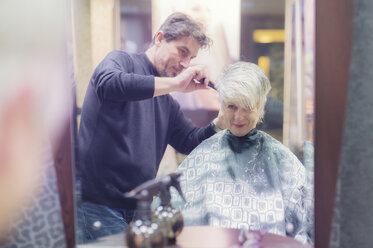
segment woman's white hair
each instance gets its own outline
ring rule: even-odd
[[[228,66],[218,78],[216,82],[216,86],[219,93],[222,110],[225,102],[230,101],[241,107],[249,109],[255,109],[259,116],[259,121],[262,121],[264,114],[264,109],[269,91],[271,90],[271,86],[269,80],[262,69],[254,63],[246,62],[237,62]]]

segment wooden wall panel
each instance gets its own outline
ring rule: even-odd
[[[349,77],[349,72],[352,34],[352,14],[353,0],[316,0],[316,56],[315,60],[316,84],[315,96],[316,100],[315,143],[315,244],[317,248],[322,247],[328,247],[329,243],[330,230],[334,204],[336,183],[341,147],[342,138]]]
[[[57,179],[59,195],[61,206],[66,242],[67,247],[70,248],[75,247],[75,223],[74,218],[75,212],[74,208],[73,185],[73,163],[72,140],[72,127],[70,121],[66,124],[62,132],[61,137],[59,141],[54,147],[54,157]]]

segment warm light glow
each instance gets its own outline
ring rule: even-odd
[[[282,44],[285,40],[285,30],[283,29],[258,29],[253,32],[253,38],[254,42],[261,43],[269,43],[282,42]]]
[[[258,66],[264,71],[268,78],[269,78],[270,66],[270,58],[267,56],[260,56],[258,59]]]
[[[168,15],[174,12],[182,12],[187,14],[207,27],[206,34],[214,41],[212,45],[217,47],[222,51],[219,56],[225,56],[223,52],[228,52],[230,57],[234,60],[239,60],[240,56],[240,24],[241,20],[240,16],[241,6],[241,0],[176,0],[152,0],[152,16],[153,34],[157,31],[162,22],[165,20]],[[219,46],[223,43],[225,43],[223,48]]]

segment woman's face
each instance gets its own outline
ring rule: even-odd
[[[224,118],[228,126],[228,128],[234,135],[239,137],[245,135],[251,131],[252,129],[256,127],[259,117],[257,111],[254,109],[252,110],[245,108],[240,107],[238,104],[231,101],[227,101],[223,103],[224,112],[223,113]]]

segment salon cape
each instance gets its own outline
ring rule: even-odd
[[[182,173],[180,180],[182,190],[188,203],[184,203],[176,191],[172,189],[172,205],[181,210],[184,218],[185,225],[205,225],[254,230],[264,230],[271,233],[291,236],[303,243],[309,241],[310,232],[312,228],[313,197],[312,188],[306,177],[306,171],[304,167],[290,150],[272,137],[264,132],[253,129],[245,138],[244,144],[239,152],[234,152],[231,145],[242,142],[228,130],[221,131],[203,142],[184,160],[177,170]]]

